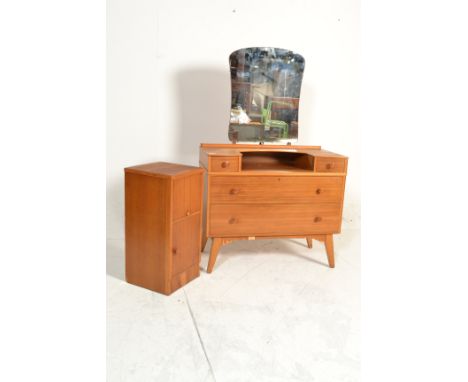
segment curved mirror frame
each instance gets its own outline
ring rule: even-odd
[[[229,57],[231,80],[231,108],[228,138],[232,143],[240,142],[247,143],[251,142],[262,143],[290,143],[297,142],[299,129],[298,122],[300,93],[303,74],[305,66],[305,59],[299,54],[287,49],[264,47],[253,47],[236,50]]]

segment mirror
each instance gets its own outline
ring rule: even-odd
[[[229,57],[231,80],[231,109],[228,139],[232,142],[287,143],[296,142],[298,137],[298,115],[300,92],[305,63],[304,57],[287,49],[264,47],[253,47],[234,51]]]

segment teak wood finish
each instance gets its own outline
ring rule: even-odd
[[[287,237],[288,238],[306,238],[308,247],[312,248],[312,239],[324,242],[330,267],[334,268],[333,234],[339,233],[341,229],[342,210],[348,158],[344,156],[323,150],[318,146],[263,145],[239,144],[200,144],[200,164],[205,171],[204,180],[206,192],[203,214],[203,228],[202,251],[205,246],[208,238],[213,239],[207,271],[212,272],[219,251],[222,246],[234,240]]]
[[[195,167],[158,162],[127,168],[125,170],[125,246],[126,278],[127,282],[167,295],[199,276],[202,206],[203,182],[203,169]]]

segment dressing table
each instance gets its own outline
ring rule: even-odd
[[[307,238],[308,247],[312,247],[312,238],[325,243],[329,266],[334,268],[333,234],[340,233],[347,164],[347,157],[323,150],[318,146],[296,146],[278,145],[258,146],[235,144],[202,144],[200,148],[200,164],[205,171],[204,177],[205,187],[204,230],[202,248],[204,248],[208,238],[212,239],[211,253],[207,270],[211,273],[221,246],[235,240],[245,239],[250,240],[266,238]]]
[[[333,235],[340,233],[348,158],[322,149],[318,146],[293,145],[298,139],[298,114],[300,90],[305,63],[303,56],[289,50],[276,48],[248,48],[235,51],[229,56],[232,90],[230,123],[228,136],[231,144],[200,144],[199,162],[204,171],[204,194],[202,251],[209,237],[212,241],[207,271],[212,273],[219,250],[222,246],[236,240],[252,240],[268,238],[305,238],[310,249],[313,239],[324,242],[330,268],[335,267],[333,241]]]

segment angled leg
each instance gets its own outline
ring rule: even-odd
[[[326,235],[325,236],[325,246],[327,254],[329,266],[330,268],[334,268],[335,267],[334,256],[333,236],[332,234],[328,234]]]
[[[213,269],[220,248],[223,242],[223,238],[212,238],[212,243],[209,260],[207,270],[208,273],[211,273]]]
[[[312,237],[306,237],[308,248],[312,248],[313,246],[312,241]]]

